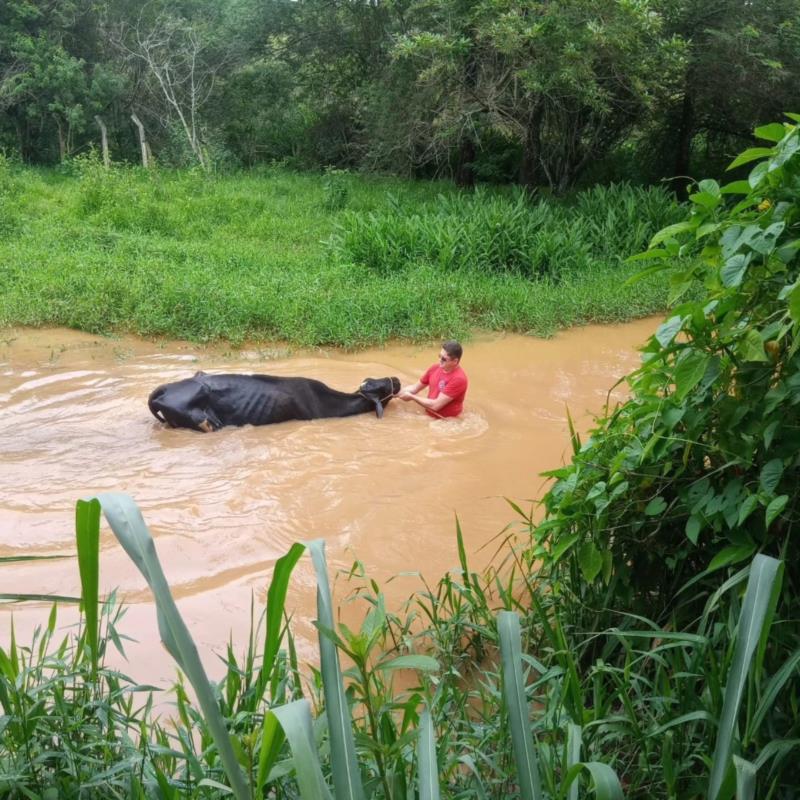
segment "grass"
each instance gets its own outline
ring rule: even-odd
[[[301,345],[367,346],[391,339],[421,340],[445,336],[465,337],[474,329],[513,331],[542,336],[578,323],[624,321],[664,309],[667,297],[666,280],[658,279],[626,288],[621,283],[638,268],[622,264],[675,209],[663,194],[624,187],[591,190],[561,205],[490,190],[464,197],[451,184],[362,177],[334,171],[319,176],[276,170],[211,177],[189,171],[171,172],[118,168],[108,172],[89,158],[56,172],[0,166],[0,325],[62,325],[97,333],[121,332],[204,341],[282,340]],[[394,230],[395,249],[382,240]],[[448,233],[450,242],[434,243]],[[447,247],[459,251],[449,258]]]
[[[608,610],[602,629],[577,627],[568,593],[539,574],[534,582],[518,552],[509,549],[505,566],[481,576],[471,570],[459,541],[460,569],[412,597],[404,612],[387,613],[379,587],[356,567],[350,571],[354,595],[370,609],[359,629],[351,630],[334,620],[322,543],[296,544],[275,568],[269,591],[264,641],[255,623],[241,659],[229,645],[224,679],[211,684],[197,664],[192,637],[174,604],[149,534],[133,500],[121,495],[103,495],[99,500],[117,538],[148,580],[156,598],[161,636],[191,682],[197,706],[180,680],[172,690],[176,719],[166,725],[154,717],[150,689],[104,667],[106,648],[122,642],[119,611],[112,596],[60,643],[55,641],[56,611],[25,647],[12,636],[7,650],[0,647],[0,789],[6,798],[103,797],[222,798],[320,798],[360,798],[520,798],[557,800],[641,798],[730,800],[737,781],[743,797],[783,798],[793,796],[792,752],[798,745],[798,719],[794,712],[798,651],[781,663],[788,639],[780,603],[781,563],[762,554],[723,584],[688,630]],[[285,588],[303,546],[311,552],[317,577],[318,621],[322,666],[312,687],[303,687],[284,606]],[[97,537],[100,503],[79,500],[77,521],[84,610],[96,604]],[[342,671],[339,656],[346,655],[352,666]],[[399,687],[394,677],[409,674]]]

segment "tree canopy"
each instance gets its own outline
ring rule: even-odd
[[[564,191],[578,183],[610,176],[644,181],[714,171],[747,139],[753,127],[791,108],[800,62],[800,10],[795,0],[739,3],[728,0],[565,0],[555,3],[521,0],[374,0],[364,3],[335,0],[188,0],[142,4],[121,0],[9,0],[0,7],[0,147],[29,162],[54,163],[100,144],[100,124],[107,126],[112,159],[137,162],[140,150],[132,114],[141,120],[154,158],[168,165],[247,166],[280,160],[299,167],[330,166],[422,176],[449,176],[466,186],[479,179]]]

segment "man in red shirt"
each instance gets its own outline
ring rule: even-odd
[[[429,415],[438,418],[458,416],[462,412],[464,399],[468,386],[468,379],[460,364],[463,351],[461,345],[456,341],[447,341],[442,344],[438,363],[431,366],[416,383],[401,390],[398,395],[399,399],[406,401],[413,400],[425,409]],[[425,385],[429,388],[427,398],[416,396]]]

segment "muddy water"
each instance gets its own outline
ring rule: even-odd
[[[381,421],[373,415],[223,430],[213,434],[167,429],[150,416],[145,399],[155,385],[189,376],[198,370],[313,376],[336,388],[352,392],[364,377],[398,376],[404,384],[415,381],[437,354],[439,345],[390,347],[353,354],[320,351],[291,355],[286,349],[214,350],[177,343],[153,344],[130,338],[108,339],[66,330],[9,330],[0,336],[0,555],[74,554],[74,501],[101,491],[125,491],[134,497],[142,509],[179,605],[212,674],[221,673],[217,657],[231,637],[241,651],[247,636],[251,595],[262,608],[273,564],[294,541],[324,537],[331,569],[348,569],[357,558],[380,584],[400,573],[422,572],[432,582],[457,563],[454,519],[457,512],[467,547],[476,566],[488,560],[492,547],[480,549],[515,518],[504,497],[523,504],[541,494],[540,471],[561,465],[569,451],[565,407],[585,430],[615,380],[638,364],[636,349],[656,327],[652,319],[625,325],[576,329],[546,341],[517,336],[479,337],[468,344],[463,364],[471,383],[464,415],[457,420],[431,421],[415,403],[392,402]],[[101,539],[101,587],[106,593],[117,587],[129,607],[121,631],[136,640],[127,645],[128,664],[114,657],[137,681],[166,682],[175,673],[157,638],[154,609],[146,585],[105,527]],[[80,593],[76,562],[72,559],[0,566],[3,592]],[[314,580],[310,563],[304,558],[295,573],[288,602],[295,609],[302,656],[313,658]],[[46,609],[27,606],[13,609],[17,629],[23,633],[46,619]],[[409,576],[387,584],[388,603],[398,605],[419,583]],[[11,609],[0,608],[0,642],[7,644]],[[335,593],[344,598],[348,587],[339,580]],[[62,621],[74,620],[74,612],[64,611]]]

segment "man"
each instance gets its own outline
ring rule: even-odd
[[[447,341],[442,344],[438,364],[432,365],[416,383],[400,391],[398,398],[404,401],[412,400],[422,406],[429,415],[438,418],[458,416],[462,412],[464,399],[468,386],[468,379],[460,364],[463,351],[461,345],[456,341]],[[427,398],[418,396],[418,392],[425,386],[429,387]]]

